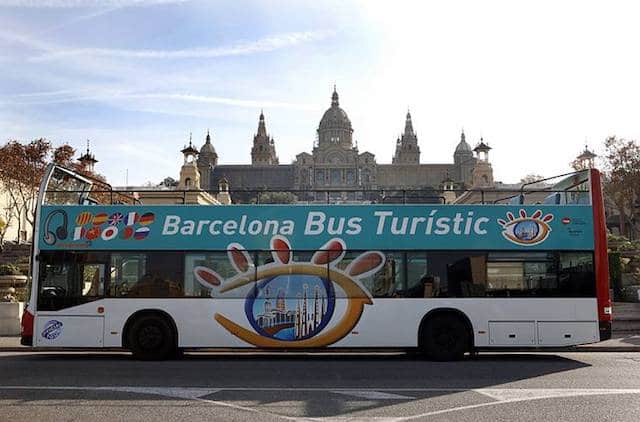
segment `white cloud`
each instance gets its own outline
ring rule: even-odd
[[[69,49],[61,48],[48,48],[45,53],[39,56],[33,57],[33,61],[45,61],[77,56],[83,57],[90,56],[98,56],[129,59],[174,59],[197,58],[211,58],[244,55],[271,51],[303,43],[317,41],[331,36],[333,31],[320,31],[292,32],[279,34],[251,41],[240,42],[232,45],[209,48],[192,48],[177,50],[148,50],[93,48],[73,48]]]
[[[284,102],[267,100],[251,99],[241,99],[209,96],[185,94],[158,93],[152,94],[128,94],[122,95],[122,97],[136,99],[136,98],[145,99],[166,99],[206,103],[210,103],[227,105],[250,108],[261,108],[265,107],[274,108],[285,108],[305,110],[313,110],[317,107],[315,105]]]
[[[265,99],[243,99],[224,97],[187,94],[181,93],[131,93],[114,90],[58,90],[52,91],[24,93],[6,96],[3,104],[45,104],[70,103],[88,101],[98,101],[113,102],[133,100],[166,100],[210,104],[217,104],[255,109],[264,108],[282,108],[304,110],[313,110],[317,107],[311,104],[295,103],[276,101]],[[200,116],[200,113],[194,113],[193,116]],[[179,115],[185,115],[182,111]]]

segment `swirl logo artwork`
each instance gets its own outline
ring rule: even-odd
[[[61,335],[63,330],[63,322],[56,320],[49,320],[45,325],[41,334],[43,338],[50,340],[55,339]]]
[[[230,243],[227,248],[228,259],[238,275],[225,279],[209,267],[196,266],[193,271],[196,280],[211,292],[211,297],[220,297],[227,293],[255,283],[246,296],[244,310],[250,330],[220,313],[214,315],[215,320],[228,331],[240,339],[257,347],[274,348],[295,348],[322,347],[335,343],[350,333],[361,317],[365,306],[373,304],[372,296],[361,280],[377,273],[385,265],[385,255],[377,251],[362,252],[342,270],[338,265],[345,255],[346,246],[343,240],[338,238],[332,239],[314,253],[308,261],[294,261],[291,245],[285,237],[275,235],[271,240],[271,262],[256,267],[249,253],[239,243]],[[336,289],[344,293],[346,304],[344,311],[337,312]],[[337,313],[343,314],[338,321],[332,323]]]
[[[520,209],[518,217],[514,216],[512,212],[507,212],[507,220],[499,219],[497,221],[503,228],[502,235],[511,242],[519,245],[530,246],[539,244],[546,240],[549,235],[551,228],[548,223],[554,219],[553,214],[547,214],[543,216],[542,210],[536,210],[531,216],[527,216],[526,210]]]

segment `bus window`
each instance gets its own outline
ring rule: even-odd
[[[593,260],[593,254],[590,252],[559,252],[558,288],[558,295],[569,297],[595,297],[595,284]]]
[[[445,297],[474,297],[485,296],[486,290],[486,262],[485,255],[477,252],[473,253],[451,251],[447,252],[442,252],[428,253],[429,272],[438,283],[438,296]]]
[[[105,254],[60,252],[55,253],[49,252],[42,252],[40,256],[40,276],[38,296],[38,308],[44,310],[58,310],[95,300],[103,296],[106,273],[106,258]]]
[[[363,278],[359,278],[360,281],[373,297],[390,297],[397,296],[396,292],[401,289],[402,281],[401,275],[402,273],[402,253],[388,252],[383,252],[385,255],[385,264],[375,273]],[[344,271],[349,264],[366,252],[350,250],[346,252],[342,260],[337,264],[337,268]],[[370,266],[373,267],[379,265],[379,258],[372,254]],[[337,291],[335,295],[341,296]],[[336,286],[336,290],[341,290]]]
[[[426,252],[408,252],[406,260],[407,285],[407,289],[403,292],[402,296],[407,297],[425,297],[425,288],[424,283],[429,275],[427,269],[427,257]],[[431,292],[426,292],[427,295],[435,296],[436,292],[434,291],[432,286]]]
[[[91,296],[89,297],[102,296],[104,293],[104,286],[106,265],[102,263],[87,263],[82,265],[81,274],[83,283],[82,290],[82,296]]]
[[[184,296],[183,285],[183,271],[182,254],[175,252],[150,252],[146,254],[132,253],[112,253],[111,258],[111,271],[112,277],[109,290],[111,297],[179,297]]]
[[[487,275],[487,295],[500,297],[509,296],[545,296],[552,295],[557,288],[556,260],[553,253],[543,252],[493,252],[488,254]]]
[[[90,181],[79,175],[58,167],[54,167],[48,182],[45,193],[44,203],[49,204],[66,204],[75,205],[82,204],[87,198],[92,185]]]

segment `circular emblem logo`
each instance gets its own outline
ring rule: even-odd
[[[55,339],[61,335],[63,330],[63,322],[56,320],[49,320],[45,325],[41,334],[43,338],[50,340]]]
[[[259,281],[256,288],[251,291],[246,300],[245,307],[245,312],[251,325],[260,335],[280,340],[290,341],[301,340],[313,337],[324,329],[331,319],[335,306],[335,295],[332,283],[324,278],[312,275],[296,274],[298,275],[280,275]]]
[[[532,220],[527,220],[519,222],[515,225],[514,230],[514,235],[519,239],[525,241],[529,241],[536,238],[540,230],[539,226],[537,222]]]

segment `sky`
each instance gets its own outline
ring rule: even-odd
[[[99,163],[95,166],[113,185],[158,183],[167,176],[177,178],[182,160],[180,152],[192,133],[194,145],[201,146],[209,129],[221,164],[250,163],[250,149],[262,108],[281,163],[289,164],[298,153],[312,149],[319,120],[329,105],[334,83],[340,96],[340,106],[349,114],[360,151],[374,152],[378,163],[389,163],[408,108],[421,146],[421,163],[450,163],[462,129],[472,147],[482,138],[493,148],[490,155],[496,181],[515,182],[527,174],[554,175],[570,171],[569,163],[587,146],[602,155],[604,138],[613,136],[640,140],[640,27],[637,23],[640,7],[638,1],[445,1],[317,1],[79,0],[0,0],[0,142],[46,137],[56,146],[67,143],[83,151],[87,138]]]

